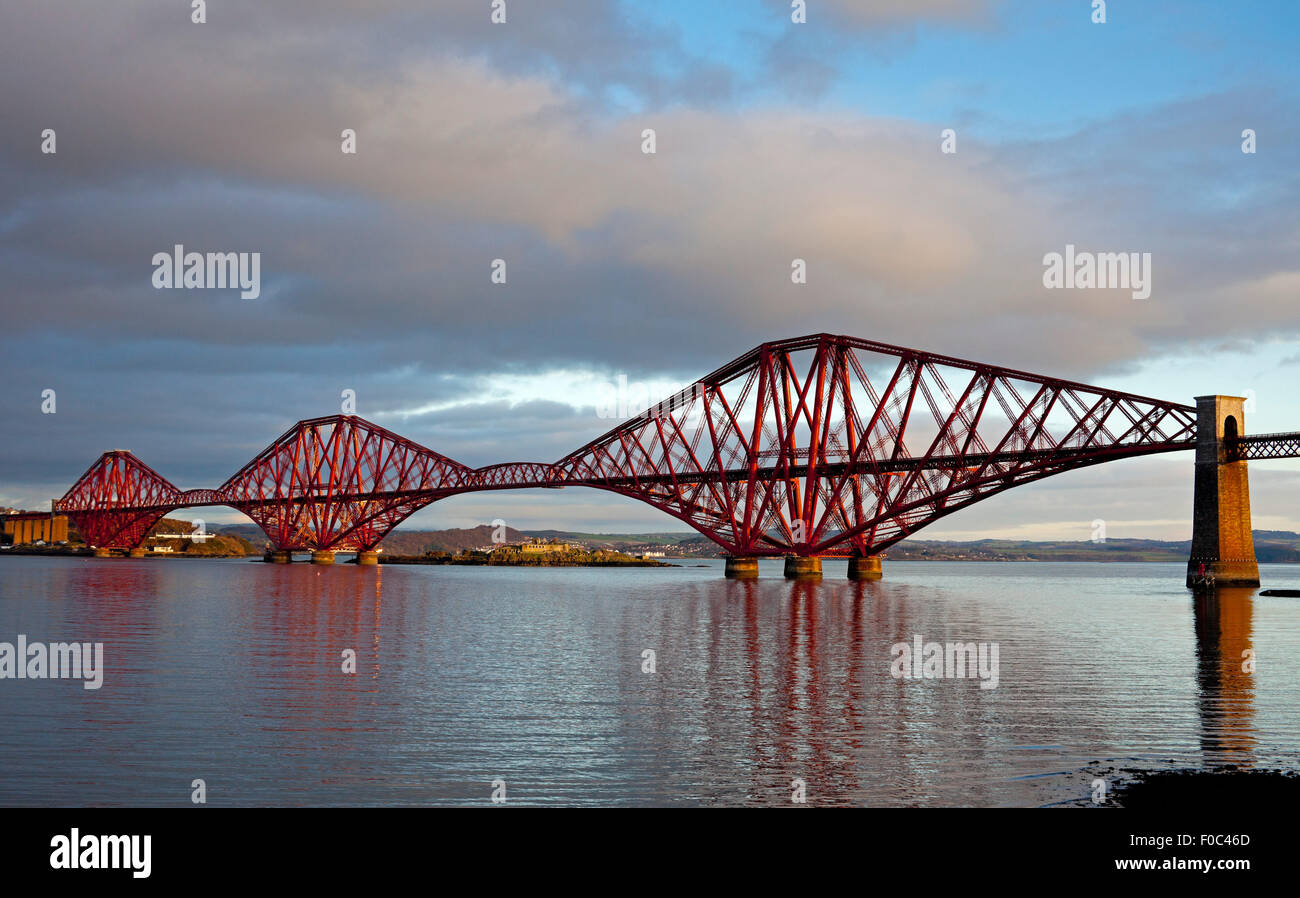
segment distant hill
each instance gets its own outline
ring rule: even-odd
[[[174,518],[164,517],[153,527],[145,544],[148,549],[158,544],[170,547],[174,553],[190,556],[226,556],[255,555],[261,553],[261,545],[264,538],[259,528],[252,527],[259,539],[253,540],[232,531],[221,531],[214,528],[211,536],[204,540],[196,541],[154,538],[160,534],[187,534],[196,530],[192,522]]]
[[[1011,540],[944,541],[909,539],[888,549],[888,557],[893,560],[968,560],[991,561],[1073,561],[1156,562],[1186,560],[1190,550],[1190,541],[1176,542],[1136,539],[1109,539],[1101,543],[1086,541],[1033,541]]]
[[[400,555],[419,555],[429,551],[457,552],[492,544],[496,528],[484,523],[474,528],[437,530],[419,530],[395,529],[379,544],[385,553]],[[259,546],[266,542],[266,536],[260,528],[252,524],[238,524],[219,528],[221,533],[239,536]],[[504,532],[505,542],[516,543],[523,542],[527,537],[523,532],[507,527]]]
[[[976,540],[972,541],[923,540],[911,538],[890,548],[887,555],[894,560],[1067,561],[1162,562],[1187,560],[1191,541],[1168,541],[1137,539],[1110,539],[1102,543],[1083,541]],[[513,544],[529,538],[562,540],[592,549],[647,550],[656,549],[674,555],[713,557],[722,554],[715,544],[695,532],[665,532],[634,534],[589,533],[557,530],[521,531],[506,527],[505,540]],[[416,556],[428,551],[457,552],[491,544],[494,527],[485,523],[474,528],[437,530],[395,530],[380,543],[386,553]],[[1254,535],[1257,558],[1262,563],[1300,563],[1300,532],[1255,530]],[[239,524],[215,529],[224,534],[237,535],[259,547],[267,541],[257,525]]]
[[[1253,531],[1258,561],[1272,563],[1300,563],[1300,534],[1288,531]]]
[[[1104,542],[1078,541],[981,540],[963,541],[921,540],[912,538],[904,541],[888,549],[888,557],[894,560],[1058,561],[1119,562],[1185,562],[1190,553],[1190,541],[1168,541],[1137,539],[1109,539]],[[1263,563],[1300,563],[1300,534],[1287,531],[1253,531],[1257,560]]]
[[[528,536],[543,539],[555,539],[571,542],[588,542],[596,545],[617,547],[622,546],[674,546],[708,540],[693,531],[632,534],[610,534],[575,532],[556,530],[524,531]]]
[[[473,528],[464,529],[460,528],[435,531],[393,530],[380,544],[383,552],[400,555],[418,555],[430,551],[457,553],[464,550],[493,545],[493,536],[498,530],[487,523]],[[504,543],[519,543],[525,540],[525,534],[507,526],[504,530]]]
[[[506,543],[519,543],[529,539],[554,539],[579,544],[589,548],[665,548],[685,544],[712,551],[715,545],[692,532],[637,534],[603,534],[548,530],[521,531],[506,526],[503,536]],[[473,528],[455,528],[440,530],[420,530],[396,529],[380,543],[385,553],[406,555],[418,555],[428,551],[456,552],[491,545],[496,528],[486,523]],[[261,545],[267,540],[260,528],[252,524],[236,524],[218,528],[220,533],[239,536],[257,545]]]
[[[209,527],[212,531],[222,534],[241,537],[258,546],[262,545],[268,540],[259,526],[251,524],[239,524],[216,526]]]

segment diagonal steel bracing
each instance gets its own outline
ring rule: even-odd
[[[732,555],[873,555],[947,514],[1022,483],[1110,460],[1193,448],[1195,407],[865,340],[823,334],[762,345],[554,463],[520,462],[472,469],[356,416],[332,416],[299,422],[217,489],[182,492],[127,452],[106,453],[57,503],[91,545],[134,547],[160,517],[174,508],[218,504],[235,507],[257,522],[277,549],[370,549],[412,512],[444,496],[479,490],[576,486],[604,489],[644,501],[691,525]],[[1268,445],[1242,437],[1242,453],[1294,449],[1294,441]]]

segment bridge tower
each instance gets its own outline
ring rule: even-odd
[[[1238,437],[1244,435],[1244,398],[1210,394],[1197,397],[1197,434],[1195,464],[1193,536],[1187,571],[1187,587],[1191,587],[1202,562],[1218,586],[1256,587],[1260,585],[1259,572],[1253,544],[1247,462],[1236,457],[1235,445]]]

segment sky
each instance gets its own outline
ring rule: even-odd
[[[1184,402],[1207,392],[1251,396],[1246,432],[1300,430],[1300,260],[1297,45],[1300,5],[1288,2],[1110,2],[1098,24],[1091,0],[808,0],[803,24],[784,0],[618,2],[505,0],[506,22],[492,23],[492,0],[220,0],[195,24],[185,2],[51,0],[0,9],[0,419],[3,423],[0,505],[46,508],[106,449],[126,447],[182,489],[217,486],[297,420],[340,412],[344,390],[355,393],[356,413],[468,465],[559,458],[611,428],[598,409],[621,378],[654,392],[694,380],[761,342],[819,332],[848,334]],[[1110,537],[1189,538],[1193,459],[1181,453],[1102,465],[1011,490],[922,530],[926,538],[1087,539],[1100,518]],[[596,490],[478,493],[433,503],[404,526],[453,528],[501,519],[520,529],[650,532],[685,526],[649,506]],[[1046,289],[1043,257],[1069,245],[1082,251],[1151,253],[1151,296],[1120,289]],[[153,257],[179,244],[194,252],[260,252],[261,291],[155,288]],[[1300,530],[1300,463],[1280,460],[1251,466],[1255,527]],[[807,261],[807,284],[790,283],[794,258]],[[209,522],[242,520],[235,511],[203,510]],[[494,259],[506,260],[506,283],[492,283]],[[356,153],[342,152],[343,129],[356,132]],[[655,130],[655,153],[643,153],[643,130]]]

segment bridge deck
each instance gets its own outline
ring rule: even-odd
[[[546,479],[493,481],[470,479],[461,485],[444,488],[354,492],[320,487],[314,496],[309,488],[298,494],[298,501],[341,502],[375,502],[411,499],[438,499],[470,491],[576,487],[617,488],[677,484],[742,483],[752,478],[760,482],[776,478],[803,478],[813,474],[808,465],[770,466],[722,471],[653,473],[611,477],[570,477],[552,466],[518,463],[531,470],[544,469],[553,472]],[[816,466],[815,477],[838,480],[848,474],[862,478],[890,477],[915,471],[974,472],[997,466],[991,475],[986,471],[982,479],[995,479],[1007,470],[1030,464],[1050,463],[1054,457],[1073,468],[1118,459],[1195,449],[1194,440],[1181,440],[1155,444],[1109,446],[1063,454],[1061,449],[1006,451],[995,453],[973,453],[963,456],[941,456],[821,463]],[[261,499],[224,497],[216,490],[195,491],[182,494],[180,499],[193,499],[180,506],[173,503],[130,506],[133,512],[151,512],[211,506],[260,507],[284,503],[280,496]],[[495,465],[481,471],[498,469],[509,466]]]
[[[1300,432],[1284,433],[1260,434],[1242,436],[1228,443],[1226,449],[1228,457],[1232,460],[1250,460],[1300,458]]]

